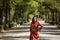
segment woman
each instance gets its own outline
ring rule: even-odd
[[[36,16],[34,16],[31,23],[30,28],[30,40],[39,40],[39,30],[41,30],[43,26],[39,23]]]

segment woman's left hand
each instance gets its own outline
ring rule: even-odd
[[[41,30],[41,26],[38,26],[37,31],[40,31]]]

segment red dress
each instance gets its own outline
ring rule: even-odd
[[[41,30],[43,26],[38,22],[34,22],[36,23],[30,25],[30,40],[39,40],[39,31],[37,29],[37,28],[41,28],[39,29]],[[36,32],[31,31],[33,30],[37,30]]]

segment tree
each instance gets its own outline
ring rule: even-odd
[[[39,12],[35,10],[38,10],[38,6],[39,6],[38,2],[37,2],[33,0],[27,0],[29,1],[22,0],[24,1],[20,0],[22,1],[18,0],[15,0],[16,4],[16,7],[15,14],[18,15],[18,16],[23,18],[24,20],[24,17],[26,21],[27,20],[27,16],[29,12],[33,11],[34,12],[32,13],[37,12],[36,14]]]

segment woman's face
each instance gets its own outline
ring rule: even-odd
[[[34,22],[38,21],[37,20],[37,17],[34,17]]]

